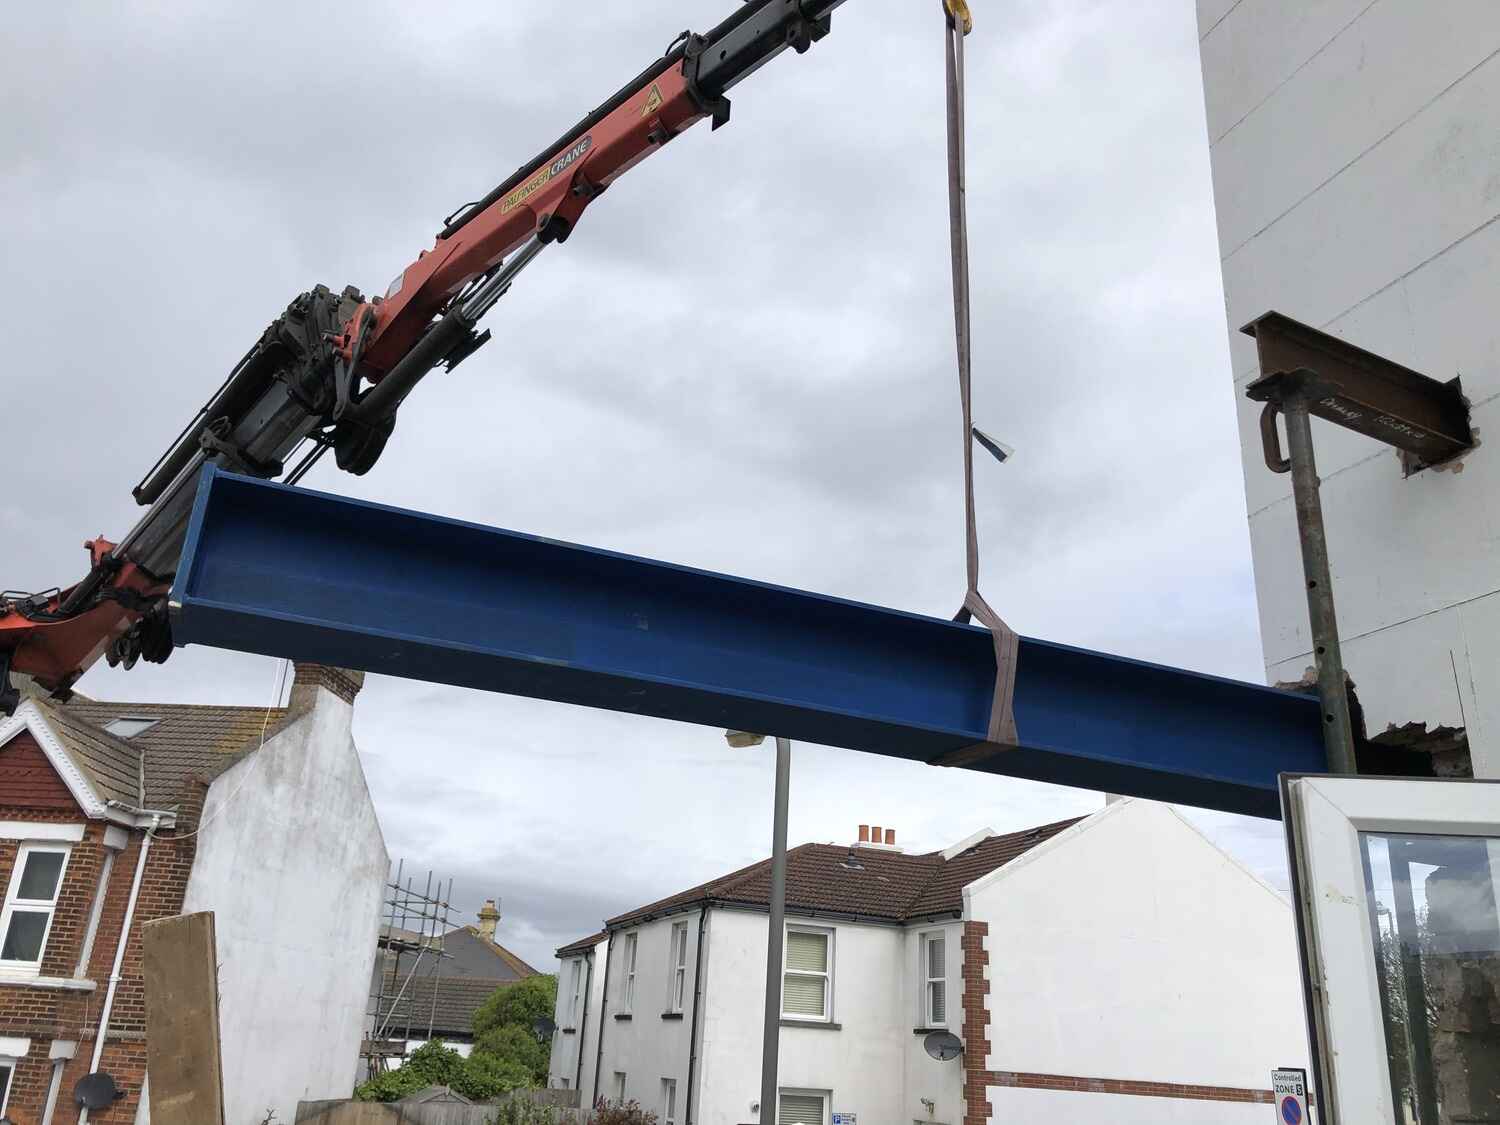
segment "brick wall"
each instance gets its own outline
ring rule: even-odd
[[[0,748],[0,791],[8,802],[33,810],[78,811],[78,807],[66,785],[58,775],[29,731],[23,730]]]
[[[77,1080],[90,1072],[96,1032],[145,832],[130,831],[127,846],[116,856],[86,977],[98,986],[91,992],[44,990],[0,982],[0,1036],[25,1036],[32,1040],[30,1052],[19,1064],[7,1113],[18,1125],[39,1125],[51,1076],[50,1047],[53,1040],[73,1040],[78,1044],[76,1057],[66,1064],[55,1125],[77,1121],[70,1093]],[[112,1075],[127,1095],[111,1108],[91,1113],[90,1120],[101,1125],[127,1125],[134,1119],[145,1070],[145,1004],[140,927],[147,921],[180,913],[197,839],[182,836],[196,819],[207,786],[196,785],[182,817],[184,828],[160,832],[150,846],[100,1067]],[[74,976],[105,855],[103,822],[88,822],[83,841],[72,846],[59,903],[43,958],[44,976]],[[82,813],[0,805],[0,819],[78,824]],[[14,841],[0,841],[0,888],[9,886],[17,849]]]
[[[965,921],[961,938],[963,994],[962,998],[964,1055],[964,1125],[988,1125],[992,1109],[987,1097],[989,1083],[986,1069],[991,1049],[988,1033],[990,1018],[986,1003],[989,992],[988,971],[989,955],[985,948],[989,927],[987,922]]]

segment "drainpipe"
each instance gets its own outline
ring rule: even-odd
[[[585,1052],[589,1005],[591,994],[591,985],[595,959],[594,951],[590,950],[587,955],[587,970],[585,975],[583,1013],[577,1031],[577,1059],[574,1084],[574,1088],[578,1093],[581,1101],[581,1078]]]
[[[610,931],[607,939],[600,1011],[595,1071],[591,1099],[587,1107],[580,1107],[591,1113],[593,1106],[597,1103],[605,1033],[608,1024],[609,980],[613,949],[613,931]],[[584,1046],[580,1041],[580,1052]]]
[[[94,1046],[89,1073],[98,1073],[125,953],[129,941],[130,931],[153,835],[161,823],[161,815],[154,815],[150,826],[143,836],[137,864],[126,908]],[[87,1125],[89,1110],[85,1107],[80,1110],[78,1125]]]
[[[684,1125],[692,1125],[694,1106],[694,1086],[698,1053],[700,1014],[700,1004],[703,993],[703,972],[706,931],[709,908],[706,902],[700,909],[694,980],[693,1009],[691,1023],[686,1098],[684,1110]]]

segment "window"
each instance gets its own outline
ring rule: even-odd
[[[106,732],[125,739],[129,739],[152,728],[160,722],[160,718],[148,716],[122,716],[106,724],[103,728]]]
[[[826,1120],[825,1111],[827,1096],[821,1093],[797,1091],[782,1091],[779,1096],[777,1125],[824,1125]]]
[[[626,934],[623,959],[624,974],[622,979],[621,1006],[624,1012],[632,1012],[635,991],[638,933]]]
[[[39,967],[54,914],[69,850],[55,846],[23,845],[19,851],[10,885],[0,917],[0,966],[35,968]]]
[[[688,928],[686,922],[674,924],[672,928],[669,967],[669,991],[667,1011],[671,1013],[679,1013],[683,1010],[685,991]]]
[[[566,1028],[577,1028],[577,1017],[580,1000],[582,961],[576,959],[572,962],[571,975],[571,983]]]
[[[613,1101],[618,1104],[623,1104],[625,1100],[626,1080],[626,1073],[617,1071],[613,1075],[614,1096]]]
[[[922,935],[921,946],[924,983],[923,1020],[927,1027],[946,1027],[946,935],[942,932]]]
[[[676,1125],[676,1110],[677,1084],[675,1079],[662,1078],[661,1108],[661,1125]]]
[[[0,1114],[4,1114],[7,1108],[11,1084],[16,1060],[0,1056]]]
[[[827,930],[789,929],[786,935],[784,961],[783,1016],[792,1019],[827,1021],[830,1017],[830,1002],[832,932]]]

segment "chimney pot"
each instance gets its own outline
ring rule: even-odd
[[[894,829],[888,828],[885,831],[885,836],[884,843],[890,846],[894,846],[896,841],[896,833]]]
[[[870,840],[870,826],[866,824],[860,824],[858,830],[858,842],[867,844]]]
[[[881,843],[883,836],[883,830],[879,825],[871,825],[871,842],[875,844]]]

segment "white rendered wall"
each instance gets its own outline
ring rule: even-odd
[[[226,1118],[233,1125],[261,1121],[272,1108],[280,1121],[293,1121],[298,1101],[347,1097],[360,1047],[374,958],[388,857],[351,734],[352,707],[326,691],[319,691],[314,709],[214,781],[207,794],[197,852],[185,895],[184,912],[213,910],[216,926]]]
[[[908,989],[907,935],[900,927],[821,922],[789,916],[789,924],[825,925],[835,930],[832,1016],[839,1029],[781,1028],[779,1074],[781,1087],[833,1092],[831,1111],[858,1113],[860,1125],[904,1125],[926,1116],[921,1104],[903,1090],[907,1054],[917,1004]],[[760,913],[716,910],[711,913],[703,1035],[701,1098],[692,1125],[734,1125],[773,1120],[773,1115],[754,1115],[749,1106],[758,1101],[764,999],[767,915]]]
[[[1201,52],[1227,312],[1265,660],[1271,679],[1298,680],[1312,660],[1289,478],[1264,468],[1254,405],[1243,398],[1244,386],[1258,374],[1253,341],[1237,332],[1241,325],[1272,308],[1442,380],[1461,375],[1482,445],[1457,472],[1424,472],[1404,481],[1393,449],[1314,420],[1325,516],[1345,661],[1358,689],[1371,736],[1408,721],[1468,727],[1477,773],[1500,777],[1500,452],[1500,323],[1495,314],[1500,255],[1500,7],[1491,0],[1198,0]]]
[[[1278,894],[1233,862],[1165,805],[1131,799],[1117,803],[972,885],[964,893],[972,919],[988,922],[990,1043],[986,1070],[1267,1090],[1274,1066],[1307,1066],[1302,997],[1292,910]],[[1138,1095],[1062,1095],[1068,1103],[1027,1091],[991,1089],[997,1120],[1153,1120]],[[1231,1123],[1248,1119],[1230,1102],[1184,1102],[1165,1119]],[[1061,1116],[1005,1116],[1002,1105],[1066,1107]],[[1263,1118],[1270,1121],[1271,1107],[1260,1105]]]
[[[579,1106],[585,1106],[590,1102],[598,1038],[599,1017],[604,985],[602,976],[609,943],[606,938],[595,945],[590,956],[580,955],[559,961],[558,994],[554,1018],[558,1031],[554,1034],[549,1068],[549,1087],[583,1090]],[[572,966],[576,963],[580,968],[580,1009],[575,1021],[570,1024],[569,1016]],[[579,1066],[581,1052],[583,1066]],[[571,1026],[572,1033],[564,1032]]]
[[[908,1009],[907,1022],[898,1029],[904,1033],[906,1104],[901,1108],[912,1110],[901,1118],[929,1119],[922,1098],[935,1103],[930,1120],[957,1125],[963,1118],[963,1068],[961,1058],[938,1063],[925,1052],[924,1037],[913,1033],[921,1027],[942,1028],[963,1038],[962,922],[952,921],[911,925],[904,934],[904,954],[905,968],[902,990]],[[922,958],[921,938],[940,931],[945,937],[946,1021],[931,1024],[926,1018],[925,1003],[926,978]]]
[[[591,1022],[602,1023],[604,1043],[597,1094],[601,1097],[613,1097],[613,1074],[623,1072],[627,1075],[626,1097],[661,1117],[662,1079],[674,1079],[677,1084],[678,1118],[681,1122],[687,1093],[699,912],[695,911],[676,914],[612,934],[609,944],[610,962],[608,992],[603,998],[605,1014],[601,1022],[590,1012]],[[686,990],[680,1019],[667,1019],[671,928],[679,923],[687,926]],[[626,937],[637,933],[636,978],[630,1020],[615,1019],[623,1010]],[[588,1102],[594,1092],[591,1070],[582,1101]]]
[[[1194,1100],[1141,1096],[1122,1096],[1020,1089],[992,1089],[989,1094],[993,1122],[1008,1125],[1050,1125],[1055,1122],[1073,1125],[1222,1125],[1270,1125],[1279,1119],[1271,1104],[1209,1102]]]

